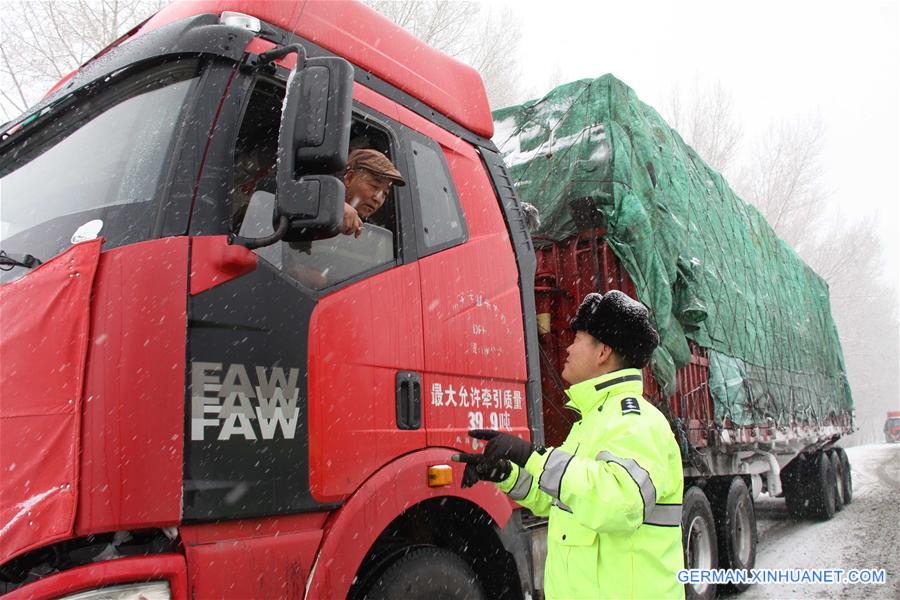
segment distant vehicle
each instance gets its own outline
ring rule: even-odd
[[[895,443],[900,442],[900,411],[888,411],[886,421],[884,427],[885,443]]]

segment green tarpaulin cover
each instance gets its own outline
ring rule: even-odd
[[[495,142],[501,150],[521,199],[538,207],[542,223],[538,235],[561,241],[577,232],[569,209],[571,201],[589,197],[607,220],[607,241],[636,284],[638,296],[652,311],[663,342],[653,357],[653,372],[667,393],[674,393],[675,369],[690,361],[687,337],[708,349],[711,388],[718,422],[727,417],[740,426],[772,420],[781,425],[850,411],[852,403],[837,332],[831,316],[827,284],[780,239],[757,210],[736,196],[725,180],[696,154],[653,108],[639,101],[633,90],[611,75],[561,85],[541,99],[494,111]]]

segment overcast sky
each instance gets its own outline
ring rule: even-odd
[[[876,214],[886,249],[885,274],[900,287],[900,157],[897,150],[900,133],[898,86],[900,79],[898,1],[877,0],[811,1],[802,0],[710,1],[681,0],[677,1],[621,0],[611,2],[540,1],[522,0],[509,4],[521,17],[523,34],[520,52],[524,86],[538,96],[547,91],[550,73],[560,73],[562,82],[611,72],[634,89],[642,100],[663,112],[675,87],[681,85],[684,91],[720,82],[733,98],[735,117],[743,126],[745,144],[778,121],[822,117],[826,135],[822,156],[826,174],[825,186],[833,192],[832,201],[848,219],[857,214]]]

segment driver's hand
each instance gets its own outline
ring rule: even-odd
[[[348,235],[354,235],[357,239],[361,234],[363,224],[355,208],[344,202],[344,213],[341,228],[341,233]]]

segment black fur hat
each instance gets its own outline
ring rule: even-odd
[[[597,293],[590,293],[584,299],[571,323],[571,328],[575,331],[584,331],[611,347],[632,368],[643,368],[648,364],[653,351],[659,344],[659,335],[650,321],[647,307],[618,290],[611,290],[604,295]]]

